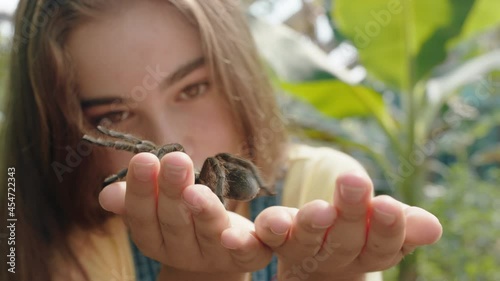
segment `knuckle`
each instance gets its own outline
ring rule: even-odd
[[[294,236],[294,240],[300,245],[305,248],[317,248],[321,245],[322,239],[320,236],[312,235],[308,235],[304,233],[300,234],[298,233]]]
[[[366,212],[358,212],[360,211],[352,212],[347,212],[343,211],[345,212],[340,212],[339,219],[340,220],[349,223],[361,223],[359,222],[365,223],[366,221],[366,216],[367,216]]]
[[[360,252],[360,251],[361,250],[356,247],[337,247],[339,248],[335,249],[336,255],[340,257],[353,257],[357,256]]]
[[[197,235],[197,239],[199,244],[202,245],[216,245],[220,244],[219,241],[218,237],[210,233],[202,232],[198,232]]]
[[[360,263],[361,267],[363,267],[365,271],[379,271],[388,269],[392,267],[398,263],[400,259],[398,257],[401,255],[396,253],[392,255],[384,255],[380,256],[376,255],[371,255],[361,260]]]
[[[231,252],[232,258],[234,262],[239,268],[244,269],[248,268],[250,264],[254,264],[257,260],[257,258],[255,254],[251,254],[246,251],[242,250],[232,250]]]
[[[376,250],[368,250],[369,253],[368,254],[374,257],[374,259],[379,261],[382,263],[386,263],[392,260],[393,260],[394,256],[398,254],[398,251],[381,251],[378,249]]]

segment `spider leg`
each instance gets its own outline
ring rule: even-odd
[[[227,153],[220,153],[215,156],[215,157],[220,159],[226,162],[235,164],[240,166],[250,171],[254,177],[261,189],[262,189],[269,195],[275,195],[275,193],[270,190],[263,182],[259,172],[253,163],[247,160],[237,156]]]
[[[117,138],[124,140],[126,140],[135,144],[143,143],[142,142],[142,140],[130,134],[127,134],[112,130],[106,128],[102,126],[97,126],[97,128],[100,132],[104,134],[112,137]]]
[[[173,143],[162,146],[153,152],[153,153],[157,155],[160,160],[164,155],[176,151],[185,152],[183,146],[177,143]]]
[[[87,135],[83,135],[83,139],[91,143],[96,144],[101,146],[114,148],[118,150],[123,150],[135,153],[144,152],[148,152],[154,149],[148,146],[140,144],[132,144],[120,141],[111,141],[100,138],[95,138],[91,136]]]
[[[133,143],[137,145],[144,145],[145,147],[149,147],[148,149],[144,148],[145,149],[140,151],[148,151],[153,150],[156,146],[153,142],[145,140],[143,140],[132,135],[108,129],[102,126],[97,126],[97,129],[102,133],[109,136],[123,140]]]
[[[112,183],[124,178],[127,175],[128,169],[126,168],[120,171],[116,174],[110,176],[105,179],[103,183],[103,187],[104,187]]]
[[[197,179],[197,183],[206,185],[211,188],[218,197],[224,205],[224,194],[225,196],[224,188],[227,184],[226,179],[226,174],[225,170],[220,162],[214,157],[211,157],[206,159],[203,165],[201,170],[198,175],[195,175]],[[213,189],[215,184],[215,190]]]

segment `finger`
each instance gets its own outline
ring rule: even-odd
[[[256,236],[253,223],[245,219],[246,225],[234,225],[232,222],[232,227],[223,231],[221,237],[221,243],[225,248],[229,250],[235,264],[239,267],[239,271],[253,271],[265,267],[270,261],[272,257],[272,253],[271,249],[264,245]],[[230,212],[228,217],[235,217],[239,215]]]
[[[190,240],[186,243],[192,243],[194,238],[194,231],[191,216],[191,211],[188,205],[184,201],[182,194],[185,188],[194,184],[194,172],[193,163],[187,154],[180,152],[174,152],[166,154],[160,161],[161,165],[160,172],[158,176],[158,217],[163,233],[168,241],[175,241],[171,239],[185,238],[182,240]]]
[[[406,222],[406,235],[404,243],[405,245],[404,249],[405,254],[414,250],[417,246],[428,245],[432,244],[438,241],[442,235],[442,227],[437,217],[423,209],[416,207],[406,207],[404,211]]]
[[[339,266],[351,263],[360,253],[365,243],[366,238],[367,218],[372,191],[373,189],[371,181],[365,173],[357,172],[359,173],[350,173],[339,176],[337,180],[337,187],[335,191],[334,202],[334,206],[336,207],[338,216],[335,223],[327,236],[326,242],[320,252],[323,255],[329,255],[332,262]]]
[[[194,185],[194,172],[193,163],[187,154],[180,152],[171,152],[162,157],[160,174],[158,178],[159,191],[158,196],[158,217],[163,237],[172,253],[187,253],[170,259],[168,262],[181,266],[192,264],[193,259],[197,256],[209,253],[220,256],[219,265],[224,265],[230,263],[230,257],[220,243],[221,232],[230,226],[228,215],[223,205],[211,189],[203,185]]]
[[[156,206],[157,198],[156,178],[159,168],[159,161],[157,157],[150,153],[141,153],[134,156],[129,163],[129,171],[127,175],[127,188],[125,196],[125,218],[130,229],[133,240],[140,249],[148,255],[159,249],[162,244],[162,237],[159,228],[157,219]]]
[[[117,182],[107,186],[100,192],[99,197],[99,202],[102,208],[108,211],[116,214],[121,215],[125,213],[125,205],[126,183],[124,182]]]
[[[295,218],[289,238],[287,242],[287,248],[290,249],[281,255],[283,255],[296,257],[300,259],[307,257],[315,256],[320,250],[323,244],[326,232],[329,227],[333,225],[334,221],[337,216],[336,210],[334,206],[325,201],[319,200],[315,200],[304,205],[298,212]]]
[[[410,253],[419,246],[432,244],[436,242],[441,238],[443,230],[438,218],[432,214],[421,208],[417,207],[412,207],[404,203],[400,202],[405,214],[407,230],[404,245],[401,251],[405,255]]]
[[[380,196],[372,199],[372,213],[370,219],[370,224],[367,242],[359,259],[360,264],[367,271],[376,271],[386,269],[394,265],[393,262],[400,260],[402,256],[400,251],[405,238],[405,222],[406,222],[401,204],[396,200],[388,196]]]
[[[288,235],[293,223],[293,218],[298,213],[298,209],[279,206],[273,206],[262,211],[255,220],[255,230],[258,238],[264,243],[273,249],[281,247],[287,240]]]
[[[175,267],[176,266],[180,267],[191,264],[200,251],[196,235],[195,228],[192,217],[193,210],[185,203],[182,195],[185,189],[194,184],[194,173],[193,162],[187,154],[180,152],[173,152],[164,155],[160,161],[161,165],[160,171],[158,177],[158,199],[157,214],[160,231],[167,248],[170,253],[186,253],[182,255],[169,256],[168,264]]]
[[[210,188],[204,185],[193,185],[187,187],[184,191],[182,195],[187,205],[189,205],[192,212],[192,219],[195,226],[195,231],[196,239],[202,251],[208,251],[211,249],[217,250],[216,248],[220,247],[220,238],[223,231],[231,226],[229,218],[224,206]]]

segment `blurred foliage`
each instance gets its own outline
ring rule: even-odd
[[[423,279],[431,281],[450,280],[464,281],[473,280],[500,280],[500,234],[500,189],[498,182],[500,175],[500,169],[496,167],[489,170],[489,177],[496,180],[488,181],[478,175],[474,167],[465,159],[450,167],[448,173],[443,182],[444,186],[437,185],[428,187],[430,192],[439,193],[439,196],[424,201],[422,206],[439,217],[444,229],[442,240],[434,246],[424,248],[419,266]]]
[[[428,185],[426,189],[430,196],[423,202],[422,207],[438,216],[443,227],[444,231],[440,242],[429,247],[422,248],[418,266],[422,281],[440,281],[444,280],[463,281],[485,281],[500,280],[500,224],[500,218],[498,211],[500,207],[500,189],[498,185],[498,180],[486,180],[477,173],[472,165],[466,161],[462,161],[447,168],[447,176],[441,181],[440,185]],[[384,281],[397,280],[397,270],[392,269],[384,272]],[[500,179],[500,169],[496,167],[489,170],[489,176],[493,179]]]
[[[421,79],[431,67],[445,58],[444,43],[451,37],[459,33],[471,5],[474,1],[462,1],[468,5],[453,5],[452,1],[437,1],[431,0],[409,1],[403,8],[403,2],[399,1],[376,0],[372,1],[350,0],[348,1],[337,1],[333,16],[341,31],[350,38],[360,52],[361,60],[371,73],[389,85],[398,89],[405,89],[411,83],[410,79]],[[425,59],[416,59],[422,51]],[[431,50],[425,50],[426,46]],[[412,72],[408,71],[413,68]],[[454,15],[455,11],[458,15]]]
[[[306,82],[298,84],[283,82],[280,85],[283,90],[296,93],[295,97],[308,102],[314,106],[322,113],[326,116],[337,118],[342,118],[348,116],[364,116],[374,114],[383,115],[387,113],[384,110],[384,103],[381,95],[368,88],[359,86],[351,86],[337,80],[325,80],[321,81]],[[324,103],[328,99],[335,99],[336,103]]]
[[[459,203],[459,194],[465,194],[463,177],[468,177],[469,197],[479,201],[498,193],[498,173],[491,172],[499,169],[500,119],[497,112],[500,107],[500,81],[495,73],[500,67],[500,20],[496,12],[500,7],[500,2],[493,0],[338,0],[300,1],[304,11],[297,11],[281,24],[265,22],[266,15],[250,22],[260,50],[275,76],[276,85],[302,103],[295,103],[293,111],[287,105],[284,112],[313,139],[318,143],[339,147],[357,156],[356,150],[369,156],[362,160],[378,184],[389,186],[385,189],[408,204],[423,206],[442,218],[445,234],[436,251],[442,247],[447,254],[435,252],[418,252],[403,259],[397,278],[391,270],[385,280],[484,280],[499,274],[492,265],[492,248],[477,248],[475,253],[489,256],[482,259],[475,259],[466,246],[459,247],[448,241],[455,230],[451,224],[463,224],[463,232],[469,231],[466,226],[478,212],[474,205]],[[329,43],[318,38],[318,23],[321,16],[316,12],[323,9],[334,35]],[[465,244],[475,245],[475,239],[483,239],[479,233],[457,233],[453,235],[462,237]],[[439,196],[426,194],[428,188],[437,185],[446,186],[446,200]],[[262,0],[253,2],[265,3],[272,14],[284,1],[277,0]],[[496,211],[494,205],[486,203],[483,210],[485,220],[492,219]],[[467,216],[469,221],[447,221],[449,213]],[[491,270],[481,275],[472,268]],[[467,272],[453,270],[458,267],[471,268]],[[322,118],[312,114],[310,107],[314,108]],[[297,15],[304,15],[302,20],[297,20]],[[442,268],[434,272],[428,268]]]
[[[438,1],[430,0],[409,1],[389,0],[336,0],[333,16],[341,31],[350,38],[359,51],[362,63],[368,68],[369,72],[392,87],[405,90],[414,83],[426,77],[433,68],[447,58],[448,47],[453,42],[462,42],[474,36],[483,31],[497,26],[500,21],[498,14],[494,12],[500,10],[500,2],[493,0],[442,0]]]

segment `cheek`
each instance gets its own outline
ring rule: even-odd
[[[134,155],[133,153],[124,151],[120,151],[109,149],[103,156],[101,164],[102,168],[109,174],[115,174],[119,171],[123,169],[128,168],[128,165],[131,159]]]

